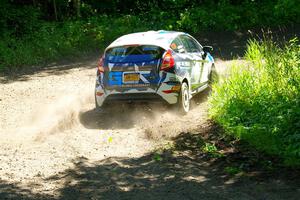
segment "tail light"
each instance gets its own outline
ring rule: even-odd
[[[166,93],[167,94],[174,93],[178,93],[180,91],[181,87],[180,85],[176,85],[174,86],[169,90],[163,90],[162,92]]]
[[[96,96],[101,96],[105,93],[101,92],[98,92],[100,91],[96,92]]]
[[[161,70],[166,70],[174,67],[175,63],[175,61],[172,55],[172,54],[171,50],[167,50],[167,52],[165,53],[162,61]]]
[[[104,54],[99,60],[97,66],[97,73],[99,74],[104,72]]]

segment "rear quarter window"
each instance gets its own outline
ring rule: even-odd
[[[200,47],[196,41],[193,41],[195,40],[185,35],[182,35],[184,36],[180,36],[182,37],[180,38],[184,46],[187,51],[187,52],[192,53],[198,52],[197,53],[202,51],[201,47]]]
[[[152,45],[141,45],[133,46],[129,45],[127,46],[115,47],[107,50],[105,58],[110,62],[121,62],[123,61],[135,59],[135,61],[139,61],[139,60],[143,61],[147,61],[159,59],[161,58],[164,51],[161,47],[156,46]]]
[[[176,38],[172,41],[172,42],[170,46],[171,49],[177,53],[185,52],[185,50],[183,46],[183,45],[178,37]],[[179,49],[182,48],[181,50]]]

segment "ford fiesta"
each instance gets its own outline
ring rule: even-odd
[[[142,32],[125,35],[117,39],[106,48],[103,55],[98,62],[96,83],[95,90],[95,97],[96,107],[107,107],[110,103],[125,102],[133,102],[137,101],[148,102],[160,101],[175,105],[183,113],[187,113],[190,108],[190,100],[192,96],[202,91],[208,87],[211,72],[214,65],[214,59],[209,53],[213,48],[208,46],[202,47],[193,37],[186,33],[169,31],[150,31],[146,32]]]

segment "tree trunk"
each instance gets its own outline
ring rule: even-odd
[[[57,11],[56,0],[53,0],[53,6],[54,10],[55,20],[58,21]]]
[[[80,13],[80,3],[81,5],[80,0],[74,0],[73,3],[74,3],[74,7],[76,12],[76,17],[79,18],[80,18],[81,14]]]

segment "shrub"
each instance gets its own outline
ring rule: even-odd
[[[300,22],[300,5],[297,0],[256,1],[244,0],[237,1],[225,0],[210,1],[204,0],[200,2],[192,0],[184,1],[183,0],[139,1],[127,3],[123,1],[81,1],[81,17],[76,15],[75,8],[70,8],[71,1],[57,1],[58,12],[58,17],[55,22],[52,2],[48,1],[42,4],[38,3],[34,6],[31,1],[16,1],[4,0],[0,9],[0,30],[1,41],[0,42],[0,70],[5,68],[8,69],[60,59],[66,56],[83,54],[89,51],[95,51],[95,49],[102,49],[113,40],[121,35],[133,32],[149,30],[179,30],[191,33],[197,33],[203,30],[231,30],[242,29],[265,26],[273,26],[291,24]]]
[[[121,35],[137,31],[142,31],[147,30],[147,26],[142,24],[139,18],[132,16],[127,16],[120,18],[111,18],[105,15],[100,18],[91,18],[87,20],[70,21],[66,21],[62,23],[54,22],[45,22],[41,24],[38,30],[21,38],[17,39],[14,37],[4,37],[0,42],[0,70],[16,68],[26,65],[31,65],[43,62],[47,62],[56,59],[60,59],[66,56],[83,54],[90,51],[94,52],[103,48]]]
[[[260,42],[250,39],[245,57],[248,64],[237,66],[233,66],[230,77],[220,82],[213,85],[213,92],[210,101],[210,114],[212,118],[225,127],[228,133],[232,134],[236,137],[246,141],[255,146],[260,150],[264,151],[270,154],[277,155],[283,158],[286,164],[291,165],[300,165],[300,64],[300,47],[297,37],[281,48],[273,42],[269,41]]]

